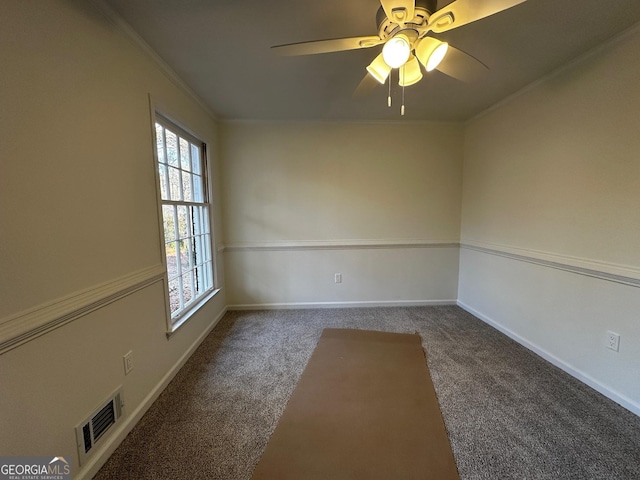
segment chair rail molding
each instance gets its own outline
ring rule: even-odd
[[[224,252],[249,251],[325,250],[373,249],[393,249],[416,248],[459,248],[458,240],[452,240],[448,239],[440,240],[418,239],[343,239],[341,240],[313,240],[291,241],[269,242],[241,242],[224,244],[220,249]]]
[[[465,239],[460,242],[461,249],[466,249],[526,262],[591,277],[640,288],[640,268],[588,259],[540,251]]]
[[[22,344],[87,314],[163,279],[166,271],[165,267],[160,263],[137,271],[113,280],[88,288],[9,316],[0,320],[0,355]]]

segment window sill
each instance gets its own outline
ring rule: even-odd
[[[187,323],[189,319],[199,311],[202,306],[213,298],[213,297],[222,289],[218,288],[213,290],[202,298],[190,308],[188,312],[181,316],[171,327],[171,329],[166,332],[167,339],[170,339],[181,327]]]

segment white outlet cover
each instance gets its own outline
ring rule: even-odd
[[[608,331],[607,330],[606,343],[606,347],[614,351],[619,351],[619,349],[620,335],[614,332]]]
[[[133,353],[134,352],[130,351],[126,354],[125,354],[123,358],[124,364],[125,375],[129,374],[133,368]]]

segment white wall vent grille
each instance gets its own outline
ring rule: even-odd
[[[79,456],[79,461],[81,465],[94,450],[96,445],[111,428],[121,417],[124,404],[120,390],[116,390],[107,401],[102,403],[93,413],[76,427],[76,434]]]

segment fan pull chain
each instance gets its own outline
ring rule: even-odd
[[[405,114],[405,88],[404,83],[403,81],[402,90],[402,99],[401,112],[401,116],[404,116]],[[404,77],[405,71],[405,67],[404,65],[402,66],[403,72],[403,79]]]
[[[392,73],[391,71],[388,77],[389,88],[388,97],[388,107],[391,107],[392,103],[391,92],[391,83]]]

